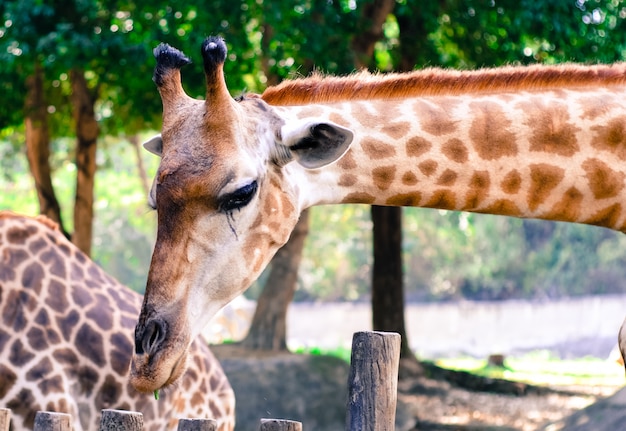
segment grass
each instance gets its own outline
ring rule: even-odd
[[[512,381],[518,381],[536,385],[551,386],[597,386],[620,387],[626,384],[624,368],[615,361],[590,357],[586,358],[570,360],[564,360],[550,356],[549,352],[537,351],[523,356],[506,358],[504,368],[500,367],[489,366],[486,360],[471,358],[462,358],[440,359],[432,361],[437,366],[448,369],[470,372],[474,374],[492,378],[500,378]],[[338,357],[348,362],[350,361],[350,349],[344,348],[325,349],[314,347],[303,347],[295,350],[296,353],[320,355],[330,355]]]
[[[586,358],[570,360],[564,360],[552,357],[546,352],[539,351],[519,357],[512,357],[505,360],[504,367],[489,366],[486,360],[469,358],[440,359],[433,362],[438,366],[449,369],[467,371],[481,376],[524,382],[537,385],[564,386],[576,385],[587,386],[623,386],[626,382],[624,368],[615,361],[590,357]]]
[[[292,350],[295,352],[293,353],[304,354],[321,355],[334,356],[339,358],[349,363],[351,358],[351,351],[349,348],[339,347],[330,349],[326,349],[315,347],[299,347]]]

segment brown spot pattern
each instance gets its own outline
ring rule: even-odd
[[[11,337],[10,334],[5,331],[0,331],[0,351],[4,351],[4,350],[6,347],[7,342],[9,341]]]
[[[44,357],[41,361],[31,367],[26,374],[26,379],[30,381],[38,380],[47,376],[52,370],[52,363],[48,357]]]
[[[72,289],[72,299],[74,303],[80,307],[85,307],[93,302],[93,297],[89,291],[80,285],[76,285],[74,289]]]
[[[402,176],[402,183],[405,185],[413,185],[417,184],[418,180],[416,176],[413,172],[407,171]]]
[[[593,216],[584,221],[584,223],[600,226],[608,227],[612,227],[616,226],[622,211],[622,207],[620,204],[616,203],[596,212]]]
[[[375,202],[375,198],[376,197],[364,192],[353,192],[348,194],[342,199],[341,203],[358,203],[371,204]]]
[[[110,407],[116,405],[119,399],[122,389],[121,383],[116,381],[115,377],[111,375],[107,375],[104,380],[103,385],[99,388],[96,401],[99,405],[106,406]]]
[[[52,355],[56,361],[68,367],[73,368],[78,364],[78,358],[76,354],[71,349],[67,348],[59,348],[54,351]]]
[[[602,199],[616,196],[619,193],[624,189],[624,180],[625,174],[621,172],[615,171],[609,167],[606,163],[598,159],[589,159],[582,163],[582,167],[585,171],[589,186],[596,199]]]
[[[530,166],[530,186],[527,198],[528,205],[531,211],[533,211],[541,204],[542,204],[552,191],[564,178],[564,169],[559,167],[547,164],[534,164]]]
[[[362,142],[362,147],[365,154],[370,158],[374,160],[378,160],[391,157],[396,154],[396,150],[394,146],[390,144],[387,144],[382,141],[370,138],[364,138]]]
[[[63,317],[57,317],[57,324],[65,341],[69,341],[73,330],[80,318],[80,315],[73,309],[67,316]]]
[[[28,349],[27,350],[20,339],[14,341],[10,347],[9,360],[13,365],[18,366],[24,366],[28,362],[36,355]]]
[[[42,249],[47,246],[47,242],[43,239],[40,238],[30,242],[28,249],[33,255],[37,255],[41,249]]]
[[[60,254],[55,248],[50,248],[41,254],[41,261],[48,264],[50,273],[57,276],[61,278],[65,278],[65,271],[66,271],[64,258]]]
[[[453,210],[456,208],[456,199],[455,195],[452,191],[445,189],[435,191],[428,201],[423,205],[424,207],[433,208]]]
[[[36,351],[40,351],[48,348],[48,343],[45,334],[43,330],[37,327],[31,327],[27,332],[26,336],[28,340],[28,343],[32,349]]]
[[[6,263],[6,267],[14,269],[18,267],[22,262],[26,261],[30,257],[24,250],[18,249],[9,249],[5,251],[5,255],[1,257],[3,257],[4,263]]]
[[[575,187],[570,187],[566,192],[562,199],[552,208],[550,213],[553,214],[553,218],[556,220],[571,221],[579,219],[583,198],[583,194]]]
[[[483,201],[487,198],[489,192],[490,182],[490,177],[488,171],[475,171],[470,180],[468,187],[469,189],[466,198],[465,209],[473,209],[478,208]]]
[[[42,266],[37,262],[31,262],[25,269],[22,274],[22,286],[27,289],[32,289],[38,296],[41,292],[43,280],[45,275]]]
[[[350,170],[356,168],[357,166],[356,162],[351,151],[348,151],[345,155],[336,162],[337,166],[344,170]]]
[[[600,125],[592,126],[591,129],[595,133],[591,141],[592,146],[597,149],[600,150],[608,151],[614,154],[621,160],[626,160],[626,115],[611,119],[606,125]]]
[[[459,139],[453,138],[444,143],[441,150],[444,155],[449,159],[458,163],[464,163],[468,161],[468,152],[467,148],[463,142]]]
[[[382,190],[387,190],[391,185],[395,177],[396,171],[396,167],[392,165],[393,166],[385,166],[374,168],[372,171],[372,178],[376,187]]]
[[[7,241],[12,244],[21,245],[25,243],[26,239],[30,236],[29,232],[23,229],[17,228],[13,228],[8,230],[6,234]]]
[[[32,226],[14,229],[11,233],[12,248],[8,246],[7,229],[0,231],[0,267],[15,266],[11,274],[1,270],[3,276],[10,276],[6,285],[0,279],[0,351],[4,352],[7,360],[0,365],[0,399],[5,398],[11,390],[17,393],[12,398],[4,400],[5,406],[12,409],[15,422],[27,429],[33,426],[34,412],[38,410],[67,411],[73,401],[78,401],[80,421],[84,427],[98,414],[97,408],[124,408],[128,410],[139,410],[140,399],[151,400],[149,396],[141,396],[135,400],[137,394],[127,383],[128,366],[133,348],[131,335],[141,301],[135,293],[126,291],[112,278],[101,271],[81,254],[74,255],[75,250],[59,233]],[[198,404],[197,414],[205,414],[211,403],[225,401],[224,410],[230,410],[230,389],[221,371],[202,368],[190,373],[197,378],[191,380],[190,391],[204,401]],[[205,391],[200,392],[196,380],[208,381],[210,371],[225,392],[216,394],[214,388],[204,384]],[[127,333],[110,331],[115,327],[119,328],[124,319],[134,321]],[[155,413],[148,404],[146,411],[149,422],[163,417],[163,412]],[[278,203],[284,214],[291,214],[295,208],[284,201]],[[69,382],[82,398],[72,400],[73,395],[65,391]],[[55,394],[53,399],[40,404],[40,395]],[[166,396],[160,404],[171,412],[171,405]],[[195,357],[207,351],[193,346],[192,351]],[[21,382],[14,370],[19,367],[24,371]],[[83,357],[94,364],[86,367]],[[190,410],[186,403],[182,414]],[[41,236],[33,240],[32,233]],[[209,369],[212,358],[206,361]],[[219,410],[219,419],[225,415]],[[72,344],[62,343],[62,338]]]
[[[67,299],[65,285],[53,279],[49,282],[48,287],[48,293],[46,297],[45,303],[55,311],[61,314],[65,312],[69,306],[68,297]]]
[[[386,134],[393,139],[398,139],[404,136],[409,132],[411,128],[411,124],[408,122],[393,122],[385,125],[381,128],[381,132]]]
[[[579,151],[576,134],[580,129],[570,122],[570,117],[567,105],[553,103],[547,108],[543,102],[535,101],[530,102],[521,103],[521,109],[527,113],[527,119],[524,123],[532,130],[532,134],[529,139],[531,151],[544,152],[551,154],[556,154],[569,157]]]
[[[5,365],[0,363],[0,398],[4,398],[13,386],[17,379],[17,375],[9,368]]]
[[[368,127],[377,124],[388,124],[392,118],[392,113],[391,113],[384,109],[378,110],[371,110],[372,103],[367,103],[359,102],[352,105],[352,111],[353,115],[363,126]]]
[[[404,206],[415,207],[419,205],[421,198],[421,193],[417,192],[413,192],[411,193],[399,194],[389,197],[385,203],[391,206]]]
[[[412,137],[407,141],[406,146],[406,152],[408,157],[419,157],[431,150],[432,146],[432,143],[425,139],[421,137]]]
[[[609,105],[607,104],[606,97],[597,96],[595,97],[589,97],[587,96],[577,101],[583,111],[581,118],[584,119],[593,120],[598,117],[606,113]]]
[[[508,156],[515,156],[518,152],[516,135],[509,130],[512,124],[501,107],[496,103],[487,101],[481,103],[475,102],[470,104],[470,108],[474,118],[471,125],[469,133],[470,138],[475,149],[480,157],[485,160],[493,160]]]
[[[61,376],[51,376],[50,378],[46,378],[38,381],[38,386],[43,393],[64,393],[63,380]],[[60,407],[61,411],[67,411],[67,407]],[[59,403],[65,403],[62,399]]]
[[[423,100],[418,100],[415,105],[415,109],[420,122],[421,128],[428,133],[435,136],[440,136],[454,132],[457,128],[457,124],[458,120],[453,120],[451,116],[441,107]]]
[[[502,215],[513,216],[520,216],[520,211],[517,205],[512,200],[506,199],[498,199],[490,205],[477,211],[478,212],[488,214]]]
[[[100,368],[105,365],[105,359],[103,341],[102,335],[97,331],[86,324],[83,324],[76,334],[78,351]]]
[[[446,169],[440,176],[437,181],[437,185],[444,186],[451,186],[455,183],[458,176],[457,173],[450,169]]]
[[[84,273],[83,268],[76,263],[77,262],[72,262],[70,266],[70,278],[73,280],[78,281],[82,281],[85,277]]]
[[[350,174],[342,174],[339,179],[338,184],[340,186],[346,187],[350,187],[354,185],[356,183],[357,179],[358,178],[354,175]]]
[[[94,326],[104,331],[110,330],[113,326],[113,314],[114,310],[112,308],[109,304],[107,298],[100,294],[99,293],[98,298],[97,305],[89,309],[86,313],[86,317],[92,321]]]
[[[27,429],[33,429],[34,425],[35,412],[44,408],[38,404],[30,390],[24,388],[12,399],[6,403],[6,408],[12,409],[12,415],[17,415],[25,417],[25,421],[24,423]]]
[[[510,194],[516,194],[520,189],[522,182],[521,174],[517,169],[513,169],[513,170],[507,173],[504,178],[501,184],[501,188],[505,193]]]
[[[438,166],[437,162],[433,160],[427,160],[423,162],[421,162],[418,166],[419,170],[427,177],[430,177],[436,170]]]

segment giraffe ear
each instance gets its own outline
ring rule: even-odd
[[[157,135],[145,142],[143,144],[144,149],[145,149],[151,153],[156,155],[160,157],[162,156],[162,139],[160,134],[158,135]]]
[[[281,131],[282,137],[282,145],[288,148],[290,155],[304,167],[310,169],[320,168],[337,160],[347,151],[353,139],[353,132],[348,129],[331,122],[312,122],[308,121],[299,123],[292,127],[284,126]]]

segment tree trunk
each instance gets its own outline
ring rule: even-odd
[[[378,331],[387,331],[396,332],[401,335],[401,357],[414,356],[409,347],[407,341],[404,313],[405,306],[403,282],[402,239],[402,213],[401,208],[394,207],[372,206],[371,213],[373,224],[373,267],[372,298],[373,330]]]
[[[74,233],[71,241],[85,254],[90,255],[92,236],[94,189],[96,166],[96,159],[97,139],[99,130],[94,111],[95,98],[90,92],[82,70],[72,69],[70,73],[72,92],[71,99],[76,130],[77,141],[76,156],[77,177],[74,213]]]
[[[400,32],[399,37],[399,58],[396,67],[396,71],[412,71],[419,64],[432,64],[440,57],[433,45],[428,39],[428,34],[436,29],[432,23],[436,23],[436,17],[440,16],[446,6],[440,1],[434,1],[426,3],[408,3],[398,10],[397,9],[396,18]]]
[[[249,331],[246,337],[242,342],[242,346],[253,349],[282,351],[287,350],[286,339],[286,315],[288,307],[292,300],[297,283],[298,270],[301,260],[304,242],[308,233],[309,223],[309,209],[301,213],[300,218],[293,231],[288,241],[277,253],[273,259],[269,275],[258,301]]]
[[[373,253],[374,259],[372,281],[372,298],[373,330],[395,332],[401,334],[401,358],[415,358],[408,345],[406,334],[404,311],[404,292],[402,258],[402,208],[372,206],[371,210],[373,225]],[[375,44],[383,35],[382,27],[388,15],[392,12],[395,5],[395,0],[375,0],[364,6],[361,19],[364,25],[370,26],[353,38],[352,46],[354,50],[357,67],[366,67],[372,65]]]
[[[389,14],[393,12],[396,0],[375,0],[365,3],[362,7],[362,13],[360,19],[359,33],[352,39],[352,49],[355,56],[355,66],[360,69],[369,67],[373,62],[375,45],[383,36],[383,26]]]
[[[247,348],[260,349],[286,350],[286,319],[287,309],[295,291],[297,278],[297,271],[301,259],[304,242],[308,229],[308,210],[301,214],[300,219],[287,243],[277,253],[272,260],[270,273],[259,298],[249,333],[241,344]],[[396,0],[375,0],[366,5],[362,16],[364,32],[361,36],[370,42],[364,43],[356,37],[352,40],[356,55],[355,66],[363,67],[367,65],[358,61],[370,53],[367,64],[371,63],[375,43],[382,35],[382,25],[393,8]],[[262,67],[266,74],[269,83],[277,83],[279,78],[271,74],[267,59],[261,59]],[[265,26],[263,35],[262,46],[266,47],[273,34],[273,29],[269,26]],[[374,41],[373,34],[377,37]]]
[[[53,189],[49,159],[50,154],[49,147],[50,142],[48,124],[48,114],[43,92],[44,75],[41,66],[37,64],[33,75],[26,80],[27,91],[25,105],[25,127],[26,151],[31,173],[34,179],[40,209],[40,213],[57,222],[65,236],[69,238],[69,234],[65,230],[62,223],[60,206]]]

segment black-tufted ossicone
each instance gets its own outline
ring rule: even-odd
[[[154,72],[153,79],[157,86],[162,86],[164,82],[164,77],[167,71],[173,69],[179,69],[186,65],[191,63],[191,60],[187,57],[179,50],[165,43],[161,43],[154,49],[153,53],[157,61]]]
[[[201,52],[203,59],[205,73],[209,76],[213,75],[216,69],[225,62],[227,52],[227,48],[223,38],[216,36],[206,38],[202,45]]]

